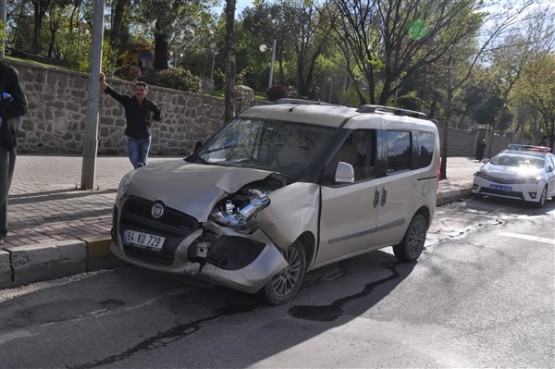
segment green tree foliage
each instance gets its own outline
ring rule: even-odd
[[[216,2],[213,0],[168,0],[164,1],[154,0],[144,0],[138,3],[140,11],[140,18],[143,24],[153,24],[152,32],[154,40],[154,69],[162,70],[168,68],[168,59],[169,51],[171,50],[179,54],[184,53],[189,48],[194,48],[210,32],[212,18],[208,8]]]
[[[541,131],[536,133],[541,139],[544,135],[549,137],[549,146],[553,149],[555,141],[555,54],[549,53],[541,56],[526,66],[523,77],[516,88],[516,94],[529,106],[540,113],[541,119]]]
[[[469,112],[470,117],[478,124],[492,126],[498,113],[504,105],[499,96],[499,92],[491,81],[481,80],[464,91],[463,101],[467,112]]]
[[[325,52],[328,38],[331,27],[320,15],[319,9],[312,2],[301,0],[282,0],[283,13],[288,39],[292,41],[296,64],[296,81],[299,88],[299,93],[304,96],[307,96],[313,81],[318,58]]]
[[[243,14],[243,28],[250,37],[249,48],[256,51],[261,43],[271,47],[271,40],[276,40],[276,51],[277,75],[273,82],[279,85],[291,84],[297,87],[300,95],[306,96],[314,82],[315,75],[318,69],[319,57],[325,52],[330,28],[320,16],[319,9],[314,2],[299,0],[282,0],[271,3],[264,1],[256,2],[254,8],[246,10]],[[253,80],[249,74],[257,70],[259,90],[265,84],[261,81],[267,80],[267,67],[263,70],[258,66],[267,64],[270,59],[269,52],[255,56],[259,64],[248,71],[247,80]]]
[[[290,76],[286,75],[284,64],[293,56],[291,52],[289,34],[286,29],[283,7],[280,3],[270,3],[266,1],[256,1],[254,7],[245,9],[242,15],[243,19],[238,31],[242,37],[238,39],[238,50],[243,50],[244,54],[239,51],[238,68],[246,70],[246,83],[257,91],[266,91],[268,86],[272,50],[268,48],[267,52],[259,52],[259,46],[263,44],[270,48],[274,39],[276,40],[275,60],[277,64],[274,73],[273,82],[279,85],[285,85]],[[241,58],[242,53],[247,58]]]
[[[518,28],[514,28],[510,34],[506,37],[500,45],[491,51],[491,60],[492,66],[490,70],[490,78],[494,81],[496,88],[500,91],[499,95],[503,105],[497,115],[494,125],[494,131],[501,130],[505,127],[502,126],[504,116],[509,107],[510,99],[511,94],[525,73],[527,66],[548,53],[555,45],[555,32],[553,28],[553,13],[547,12],[543,9],[538,9],[534,12],[529,14],[525,22],[520,23]],[[488,157],[492,155],[492,136],[489,136]]]
[[[7,34],[5,30],[5,22],[2,20],[0,20],[0,42],[4,43],[6,40],[6,34]]]
[[[111,2],[111,22],[109,36],[109,43],[110,47],[113,51],[113,55],[111,62],[112,67],[115,67],[117,60],[117,55],[121,55],[125,52],[125,47],[129,44],[130,36],[129,32],[130,14],[131,16],[130,7],[131,0],[115,0]]]
[[[102,70],[109,73],[117,68],[115,61],[137,45],[155,51],[156,68],[163,70],[175,64],[191,73],[181,78],[182,71],[167,72],[170,80],[191,80],[191,75],[214,79],[218,87],[227,90],[226,116],[232,117],[231,96],[234,90],[230,84],[246,84],[258,91],[267,91],[271,64],[271,53],[275,51],[273,82],[279,86],[294,86],[297,93],[306,96],[311,87],[319,86],[321,100],[356,106],[366,103],[391,104],[422,111],[439,120],[441,126],[471,127],[477,123],[494,124],[495,131],[511,130],[515,132],[526,130],[531,137],[539,134],[540,129],[550,134],[552,125],[548,103],[554,100],[542,83],[550,81],[537,76],[550,74],[539,67],[539,58],[553,53],[553,7],[544,7],[536,0],[503,1],[503,12],[485,13],[481,10],[499,4],[496,0],[463,0],[255,0],[253,7],[235,15],[236,0],[104,0],[106,13]],[[7,6],[7,53],[63,65],[85,72],[89,69],[93,0],[9,0]],[[217,3],[227,5],[222,14],[214,14],[212,6]],[[261,43],[271,47],[274,39],[278,46],[263,53],[258,50]],[[143,69],[143,74],[151,79],[158,74]],[[195,90],[189,82],[180,82],[186,89]],[[128,73],[126,78],[136,79],[136,74]],[[447,156],[446,147],[444,143],[441,156]],[[442,142],[448,142],[447,129]]]

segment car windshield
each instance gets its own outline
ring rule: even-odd
[[[206,163],[220,165],[253,168],[279,172],[294,177],[299,177],[319,155],[330,142],[335,135],[336,129],[323,126],[265,119],[261,118],[237,117],[216,133],[201,147],[196,156]]]
[[[537,157],[529,155],[503,154],[501,154],[492,158],[490,162],[495,165],[510,167],[522,168],[527,170],[532,169],[544,169],[544,158]]]

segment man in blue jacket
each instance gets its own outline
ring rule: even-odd
[[[135,95],[127,96],[114,91],[106,82],[106,77],[104,73],[100,73],[100,85],[103,90],[123,105],[125,111],[126,121],[126,127],[125,134],[128,140],[128,153],[130,161],[135,169],[146,165],[151,142],[151,120],[161,121],[161,109],[152,101],[146,98],[148,91],[148,85],[144,82],[138,81],[135,85]]]
[[[26,112],[28,107],[27,100],[22,83],[20,82],[18,70],[0,60],[0,91],[1,95],[0,102],[0,245],[4,244],[8,230],[7,213],[7,209],[8,195],[14,171],[16,158],[17,135],[19,127],[19,117]]]

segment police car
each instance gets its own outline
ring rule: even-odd
[[[494,156],[474,174],[472,192],[474,196],[481,197],[488,196],[521,200],[542,208],[548,198],[555,196],[555,156],[550,151],[550,147],[515,144],[510,144],[507,149]]]

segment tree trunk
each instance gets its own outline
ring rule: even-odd
[[[155,53],[154,64],[153,66],[155,70],[164,70],[168,68],[168,47],[167,36],[164,30],[161,29],[160,22],[156,20],[155,31]]]
[[[448,67],[447,71],[448,75],[447,82],[447,92],[445,108],[445,116],[442,145],[441,150],[440,178],[440,180],[447,179],[447,171],[448,149],[449,123],[452,115],[452,111],[454,90],[452,74],[453,58],[449,55],[448,62]]]
[[[39,44],[40,33],[42,26],[42,16],[40,13],[40,6],[39,4],[35,4],[34,22],[33,37],[32,52],[35,54],[39,54],[40,45]]]
[[[117,56],[123,52],[121,38],[123,19],[125,9],[129,4],[129,0],[117,0],[113,12],[113,18],[111,27],[110,42],[110,46],[112,50],[112,56],[111,60],[112,70],[114,70],[117,62]]]
[[[236,70],[236,57],[235,53],[236,45],[235,22],[235,18],[236,0],[226,0],[225,16],[226,18],[226,50],[225,73],[225,89],[224,93],[225,97],[225,124],[235,116],[235,95],[234,90],[235,84],[234,82]]]

